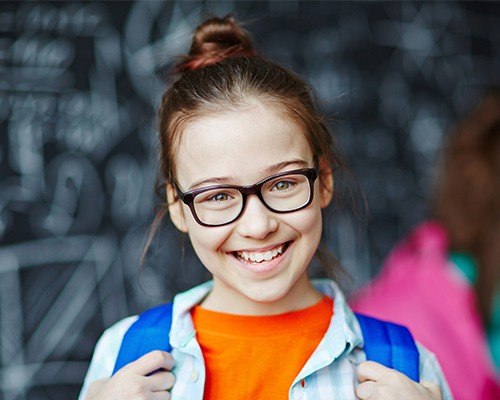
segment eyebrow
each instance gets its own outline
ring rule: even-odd
[[[304,160],[300,159],[294,159],[292,160],[284,161],[270,166],[265,169],[266,174],[272,175],[281,171],[288,167],[293,166],[300,168],[310,168],[309,163]],[[191,185],[187,190],[190,191],[196,189],[200,187],[208,184],[213,185],[222,184],[229,184],[236,179],[232,176],[227,176],[223,177],[213,177],[197,181]]]

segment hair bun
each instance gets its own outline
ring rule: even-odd
[[[239,25],[233,15],[228,15],[223,18],[214,17],[207,20],[197,27],[193,38],[188,56],[183,58],[176,68],[178,72],[192,71],[221,61],[226,58],[238,56],[255,56],[256,54],[253,47],[250,35]]]

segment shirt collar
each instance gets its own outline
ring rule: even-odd
[[[200,303],[205,296],[209,293],[213,286],[213,281],[211,280],[175,296],[173,301],[172,324],[170,335],[170,342],[173,347],[184,347],[195,334],[193,322],[189,311],[196,305]]]
[[[317,279],[311,281],[316,289],[334,299],[333,317],[329,327],[325,336],[327,340],[331,339],[337,341],[348,343],[351,347],[362,346],[363,340],[361,330],[357,319],[355,315],[348,305],[344,295],[338,286],[334,281],[326,279]]]
[[[341,355],[346,349],[350,352],[354,347],[363,345],[362,335],[359,325],[355,316],[348,306],[343,294],[335,282],[325,279],[311,280],[315,288],[333,299],[334,303],[333,317],[324,338],[318,347],[316,351],[325,351],[331,361]],[[201,302],[204,297],[209,293],[213,286],[213,281],[208,281],[185,292],[179,294],[175,296],[173,303],[172,330],[171,330],[170,341],[173,347],[184,347],[195,334],[193,322],[191,318],[190,311],[193,307]]]
[[[339,288],[336,283],[330,280],[322,279],[320,280],[312,280],[314,287],[321,292],[333,298],[334,302],[333,317],[327,330],[323,338],[313,353],[296,378],[293,384],[322,368],[329,365],[335,360],[344,356],[349,356],[353,349],[363,346],[363,341],[360,327],[356,317],[349,307],[342,292]]]

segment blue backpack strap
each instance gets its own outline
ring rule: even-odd
[[[356,313],[362,332],[364,340],[364,350],[368,360],[377,362],[403,373],[413,380],[419,383],[419,353],[414,340],[410,332],[406,327],[361,314]]]
[[[172,321],[172,303],[167,303],[152,308],[139,315],[139,318],[133,323],[125,334],[123,338],[113,372],[114,375],[120,369],[129,363],[154,350],[171,351],[171,346],[169,342],[169,337]]]
[[[364,340],[364,349],[367,359],[378,362],[388,367],[402,372],[415,381],[419,383],[419,353],[411,333],[406,327],[357,313],[357,318],[361,328]],[[136,360],[147,353],[154,350],[171,351],[169,336],[172,320],[172,303],[167,303],[148,310],[141,314],[124,335],[114,369],[113,374],[127,364]]]

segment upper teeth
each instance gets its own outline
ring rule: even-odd
[[[278,255],[283,253],[284,245],[281,245],[273,249],[265,252],[258,252],[238,251],[237,256],[247,261],[258,262],[269,261]]]

